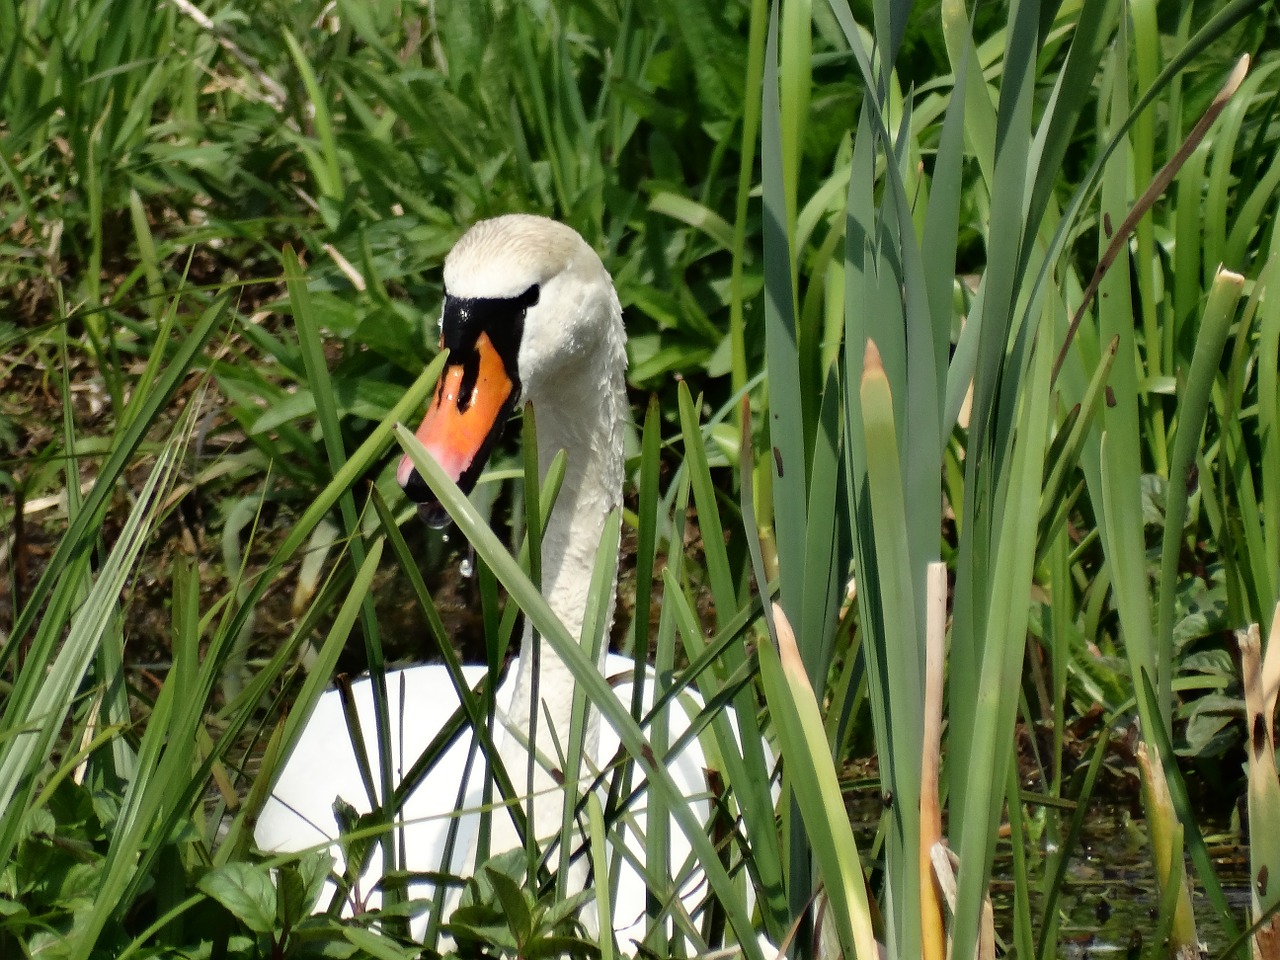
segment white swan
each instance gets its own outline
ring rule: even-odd
[[[564,483],[543,537],[543,593],[572,636],[581,636],[592,566],[608,514],[621,505],[626,407],[624,332],[620,307],[609,276],[597,255],[573,229],[542,217],[510,215],[477,223],[458,242],[445,260],[441,339],[451,356],[418,437],[441,466],[467,490],[475,481],[516,400],[522,395],[536,408],[540,470],[562,449],[569,452]],[[325,693],[282,771],[255,829],[256,843],[266,851],[294,852],[337,838],[332,802],[338,795],[364,813],[369,807],[336,690]],[[468,745],[463,738],[452,746],[402,807],[407,870],[471,873],[479,816],[462,815],[452,863],[441,863],[467,761]],[[387,675],[392,713],[394,768],[400,772],[419,755],[459,704],[443,666],[420,666]],[[540,700],[535,744],[540,757],[556,757],[568,737],[574,680],[566,666],[547,644],[541,650]],[[623,859],[612,914],[619,945],[630,953],[648,928],[644,877]],[[521,654],[498,690],[498,704],[511,728],[528,734],[533,694],[529,629],[527,624]],[[710,820],[704,753],[695,739],[667,768],[704,823]],[[562,810],[553,774],[537,765],[534,835],[544,839],[559,832]],[[398,480],[429,521],[442,520],[442,510],[406,456],[398,470]],[[498,730],[499,752],[518,792],[524,792],[527,753],[520,736]],[[618,736],[593,713],[584,749],[603,763],[617,752]],[[354,688],[370,757],[376,758],[372,698],[368,680]],[[494,813],[494,852],[517,845],[509,816]],[[693,911],[707,893],[699,872],[680,887],[685,909]],[[475,761],[462,809],[474,809],[481,804],[482,763]],[[634,662],[611,654],[598,663],[608,676],[634,676]],[[674,871],[689,856],[689,845],[673,822],[670,861]],[[627,838],[627,846],[645,862],[642,813]],[[672,743],[690,727],[684,709],[673,709],[669,720]],[[376,855],[361,881],[366,894],[382,871]],[[633,685],[624,681],[613,688],[629,708]],[[474,685],[485,675],[486,667],[469,667],[466,681]],[[412,931],[421,938],[427,921],[417,917]],[[410,894],[426,896],[431,890],[417,887]],[[648,682],[646,711],[653,704]]]

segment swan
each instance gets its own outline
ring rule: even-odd
[[[625,390],[625,337],[621,309],[610,277],[596,253],[572,228],[543,217],[512,214],[478,222],[464,234],[446,257],[440,343],[451,351],[432,404],[416,435],[436,461],[465,490],[471,489],[518,398],[526,398],[538,414],[538,461],[543,477],[557,450],[568,454],[561,491],[546,524],[542,544],[542,591],[571,636],[581,637],[592,567],[610,513],[622,505],[624,427],[629,415]],[[255,826],[255,841],[264,852],[295,852],[329,842],[340,859],[333,802],[339,796],[362,812],[370,810],[337,690],[324,693],[279,776]],[[459,784],[469,775],[462,811],[482,804],[482,760],[469,761],[466,738],[457,739],[402,807],[404,853],[408,871],[472,872],[479,814],[461,814],[452,861],[443,863],[446,837],[455,814]],[[392,718],[393,768],[400,772],[419,755],[459,704],[445,667],[426,664],[387,674],[387,691]],[[524,794],[534,689],[531,627],[526,623],[521,651],[495,695],[502,722],[495,734],[500,756],[519,793]],[[540,694],[533,746],[540,757],[557,757],[568,736],[575,678],[548,644],[541,649]],[[632,954],[648,929],[645,879],[622,857],[612,915],[618,944]],[[667,767],[702,823],[711,821],[705,768],[711,765],[695,737]],[[535,763],[533,833],[541,840],[559,833],[562,814],[554,773]],[[445,513],[406,455],[399,463],[396,479],[427,521],[442,525]],[[618,751],[618,735],[591,710],[584,747],[588,757],[605,763]],[[621,702],[630,706],[636,663],[609,653],[597,660]],[[376,758],[372,689],[366,678],[353,687],[368,754]],[[494,811],[492,849],[495,853],[519,845],[510,817]],[[705,895],[705,878],[696,872],[679,887],[685,910],[693,911]],[[625,842],[641,864],[645,861],[643,810],[634,817]],[[671,824],[670,864],[684,863],[690,848],[679,828]],[[672,743],[691,726],[686,710],[672,709],[669,720]],[[359,884],[368,893],[382,872],[376,851]],[[463,669],[473,687],[488,671],[483,665]],[[410,931],[421,939],[427,919],[417,916]],[[430,886],[411,884],[410,896],[429,896]],[[685,706],[694,712],[702,706],[691,693]],[[651,709],[653,683],[648,682],[645,709]],[[611,599],[604,630],[614,616]]]

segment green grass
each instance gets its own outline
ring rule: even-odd
[[[1263,758],[1245,786],[1245,698],[1232,631],[1260,623],[1262,660],[1280,588],[1280,279],[1275,232],[1278,69],[1275,14],[1258,2],[871,3],[769,3],[363,4],[32,0],[0,9],[0,524],[5,591],[0,652],[0,953],[36,956],[407,956],[403,878],[389,882],[386,914],[346,926],[319,901],[322,855],[268,861],[251,849],[252,818],[270,778],[341,659],[373,670],[423,652],[379,597],[401,595],[441,657],[458,664],[438,597],[452,546],[419,533],[394,483],[395,423],[414,419],[431,385],[442,257],[470,221],[513,209],[556,215],[603,253],[625,308],[636,428],[626,526],[636,541],[625,642],[654,659],[668,709],[691,689],[708,705],[694,721],[732,790],[733,845],[717,850],[664,777],[665,714],[623,710],[546,609],[519,560],[460,499],[451,506],[478,553],[479,645],[496,658],[522,609],[557,648],[634,756],[578,798],[603,872],[639,772],[694,845],[720,919],[654,926],[652,951],[689,954],[763,933],[814,956],[812,901],[821,884],[832,906],[816,935],[866,957],[873,936],[895,957],[923,956],[920,807],[928,563],[945,561],[950,583],[942,801],[959,884],[944,934],[973,949],[996,855],[1008,856],[1014,891],[1003,947],[1021,957],[1056,957],[1064,882],[1118,725],[1137,723],[1151,763],[1146,815],[1161,901],[1153,957],[1197,937],[1178,875],[1189,874],[1229,939],[1210,951],[1244,956],[1244,931],[1277,900],[1257,895],[1251,918],[1230,908],[1206,849],[1205,783],[1224,782],[1258,814],[1275,790]],[[535,848],[475,887],[471,918],[496,954],[580,937],[555,881],[538,880]],[[848,767],[874,755],[875,792],[890,799],[871,835],[847,830]],[[498,495],[497,519],[536,544],[540,499],[519,489]],[[650,846],[655,920],[680,865],[660,865],[661,829]],[[367,759],[370,787],[398,796],[385,750]],[[393,849],[388,809],[360,825],[364,841]],[[782,757],[777,808],[767,786],[762,735]],[[1233,93],[1213,104],[1242,53],[1253,60]],[[1069,730],[1096,709],[1108,720],[1079,744]],[[1275,862],[1274,844],[1254,841],[1252,877]],[[482,725],[486,700],[467,696],[458,721]],[[382,688],[377,735],[392,736]],[[517,919],[499,936],[486,910]],[[517,770],[494,793],[519,797]]]

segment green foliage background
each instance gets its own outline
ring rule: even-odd
[[[948,563],[953,602],[944,791],[962,864],[954,936],[972,943],[1002,819],[1014,823],[1011,953],[1049,957],[1058,949],[1056,901],[1115,728],[1136,722],[1170,778],[1182,850],[1229,938],[1249,926],[1221,894],[1190,797],[1223,778],[1242,796],[1243,710],[1232,630],[1271,620],[1280,588],[1280,303],[1275,262],[1277,21],[1265,4],[1081,0],[1000,3],[530,2],[27,0],[0,6],[0,473],[5,578],[0,669],[0,950],[43,956],[409,956],[402,901],[360,924],[312,916],[329,863],[320,852],[283,863],[273,883],[250,843],[252,815],[279,760],[348,645],[376,672],[403,651],[370,586],[394,579],[443,657],[453,650],[415,559],[445,550],[407,526],[390,470],[393,422],[413,420],[431,383],[442,255],[474,219],[521,209],[571,223],[605,258],[625,309],[636,426],[628,645],[652,651],[674,690],[697,689],[741,803],[742,873],[711,878],[730,922],[654,924],[658,955],[739,940],[755,956],[747,923],[781,942],[822,881],[844,926],[831,936],[853,952],[873,932],[894,956],[916,956],[925,560]],[[522,929],[473,937],[493,953],[592,949],[551,889],[525,883]],[[836,776],[874,748],[880,789],[897,797],[855,868]],[[512,632],[497,581],[533,616],[537,601],[515,566],[481,550],[479,643],[492,653]],[[801,671],[752,652],[780,635],[759,594],[769,583],[796,632]],[[1164,876],[1152,952],[1178,939],[1177,877]],[[776,823],[761,776],[760,729],[785,758]],[[1191,134],[1242,53],[1251,70],[1207,132]],[[1254,822],[1251,875],[1280,866],[1280,850]],[[477,917],[513,892],[498,873],[475,888]],[[1143,191],[1173,157],[1172,180],[1143,208]],[[1074,720],[1106,718],[1082,743],[1067,736]],[[285,590],[301,597],[289,616],[270,603]],[[520,535],[523,492],[515,492],[510,525]],[[868,912],[862,866],[884,915]],[[319,650],[309,674],[294,665],[310,646]],[[390,813],[360,827],[384,837]],[[737,706],[737,739],[719,707]],[[815,952],[803,922],[796,950]]]

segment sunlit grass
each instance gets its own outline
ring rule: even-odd
[[[1280,299],[1277,295],[1274,26],[1254,3],[928,5],[822,3],[508,4],[141,3],[137,0],[53,0],[0,7],[0,378],[0,490],[8,596],[15,600],[0,655],[0,952],[301,956],[320,943],[407,957],[405,877],[387,879],[384,917],[318,918],[320,856],[266,864],[251,848],[252,816],[349,642],[378,679],[395,638],[374,604],[379,577],[400,577],[451,667],[458,659],[413,550],[388,464],[430,387],[440,259],[469,221],[514,209],[563,218],[603,254],[626,308],[637,430],[625,527],[636,539],[631,648],[656,662],[657,699],[669,709],[696,690],[695,728],[722,762],[733,843],[719,847],[683,806],[660,762],[673,745],[664,714],[624,708],[553,618],[512,550],[455,494],[451,507],[477,551],[487,650],[496,665],[521,608],[564,657],[631,755],[577,794],[598,874],[616,869],[632,786],[648,779],[651,950],[689,954],[738,940],[754,958],[757,932],[815,956],[812,903],[824,886],[827,946],[913,958],[978,944],[994,851],[1010,851],[1014,894],[1006,951],[1045,959],[1059,953],[1056,909],[1115,725],[1138,722],[1148,756],[1151,838],[1163,896],[1154,930],[1194,941],[1180,876],[1192,876],[1243,956],[1246,928],[1280,901],[1254,884],[1249,918],[1227,906],[1187,791],[1205,757],[1241,760],[1258,739],[1236,718],[1258,712],[1255,669],[1238,678],[1229,631],[1271,625],[1280,584]],[[954,911],[921,925],[932,863],[921,815],[927,564],[943,560],[951,577],[942,828],[959,860]],[[141,675],[131,585],[152,577],[168,582],[169,669]],[[851,744],[873,747],[884,812],[874,836],[852,835],[840,789]],[[664,864],[665,829],[684,831],[708,877],[706,918],[681,918],[669,895],[684,864]],[[369,758],[370,788],[393,801],[359,831],[394,863],[394,806],[404,793],[385,748]],[[312,599],[265,651],[259,620],[268,596],[306,578]],[[529,929],[557,936],[563,882],[527,885]],[[1275,790],[1264,751],[1252,749],[1247,795],[1256,820]],[[515,492],[512,528],[537,542],[538,498]],[[1087,744],[1071,744],[1068,726],[1097,706],[1105,720]],[[1255,826],[1251,880],[1276,865],[1274,846]],[[463,721],[480,727],[489,705],[459,681]],[[1210,105],[1244,52],[1250,68],[1216,108]],[[492,796],[519,801],[522,771],[509,771]],[[392,737],[386,690],[379,691],[378,742]],[[776,808],[765,741],[783,756]],[[1030,760],[1014,751],[1025,730],[1045,731]],[[195,529],[189,553],[169,548],[175,528]],[[52,512],[17,512],[66,492]],[[76,397],[102,397],[96,420]],[[547,853],[528,846],[523,875]]]

